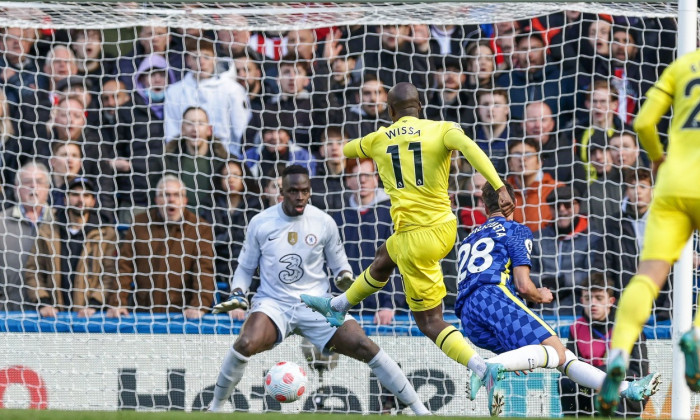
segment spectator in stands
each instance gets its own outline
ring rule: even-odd
[[[508,140],[522,137],[521,125],[510,121],[510,110],[507,92],[501,89],[493,91],[481,91],[477,94],[479,122],[474,129],[473,139],[490,158],[499,174],[505,174],[507,170],[506,153]]]
[[[156,189],[155,207],[147,213],[136,216],[121,245],[118,269],[118,286],[111,298],[107,317],[117,317],[129,314],[129,310],[140,312],[163,313],[182,312],[187,319],[198,319],[208,312],[214,297],[213,235],[211,226],[186,209],[187,201],[184,184],[176,176],[166,175],[158,183]]]
[[[53,219],[53,212],[48,204],[49,188],[50,184],[48,171],[44,165],[32,162],[25,165],[19,169],[14,187],[16,191],[17,204],[0,212],[0,311],[19,311],[25,309],[26,304],[23,273],[28,256],[34,245],[38,228],[41,223],[51,223]]]
[[[87,127],[87,123],[85,115],[85,108],[81,100],[71,97],[60,100],[51,112],[51,120],[49,124],[51,137],[46,142],[75,142],[81,145],[83,158],[82,169],[82,175],[92,179],[98,187],[97,194],[98,201],[96,207],[106,220],[113,221],[114,217],[112,213],[115,207],[114,186],[113,178],[114,172],[110,164],[113,153],[111,145],[102,142],[98,132]]]
[[[618,25],[613,27],[613,41],[611,47],[611,65],[610,74],[612,78],[611,83],[617,90],[619,94],[619,104],[617,112],[623,122],[631,123],[642,92],[646,92],[656,78],[656,73],[651,73],[647,70],[642,76],[642,67],[639,61],[639,44],[638,39],[640,35],[637,30],[629,26]]]
[[[262,193],[261,197],[263,208],[267,209],[283,201],[283,197],[281,193],[282,189],[282,178],[281,174],[284,169],[285,165],[284,163],[279,163],[274,166],[270,167],[261,181],[261,185]]]
[[[618,106],[618,94],[616,89],[610,85],[609,81],[601,80],[596,80],[593,84],[590,91],[586,95],[585,105],[588,112],[577,124],[577,128],[574,132],[574,139],[577,145],[579,152],[579,157],[582,162],[587,163],[588,159],[587,147],[591,139],[595,135],[600,135],[606,137],[612,136],[615,132],[625,130],[631,131],[631,128],[626,125],[617,115],[615,111]]]
[[[566,348],[572,352],[581,360],[605,371],[605,365],[614,323],[616,297],[614,296],[612,282],[603,273],[593,272],[589,277],[581,293],[580,302],[584,315],[577,320],[569,329],[569,338]],[[564,416],[590,416],[594,414],[593,394],[592,390],[581,387],[563,375],[559,380],[562,410]],[[631,380],[641,378],[650,373],[646,340],[643,332],[633,347],[630,357],[631,362],[627,371],[627,379]],[[618,408],[617,415],[632,418],[641,416],[647,401],[633,401],[622,397],[622,403]]]
[[[186,190],[188,209],[208,220],[212,220],[211,212],[213,208],[214,194],[216,190],[214,175],[220,172],[222,167],[229,158],[227,151],[221,141],[213,135],[213,129],[206,111],[199,107],[191,107],[186,109],[182,117],[181,137],[168,143],[165,149],[165,165],[166,173],[177,175],[184,185]]]
[[[257,147],[246,150],[246,164],[251,171],[252,175],[257,177],[266,174],[280,162],[292,164],[298,164],[307,167],[312,175],[315,175],[316,164],[306,149],[292,142],[292,136],[286,127],[280,126],[277,120],[277,115],[269,112],[263,115],[262,143]]]
[[[343,147],[347,143],[348,139],[342,128],[335,126],[327,126],[323,132],[322,144],[319,150],[319,160],[322,164],[317,166],[316,174],[311,180],[311,203],[315,206],[325,211],[339,210],[343,208],[345,190],[343,186],[343,178],[346,165],[346,159],[343,153]]]
[[[564,71],[568,73],[582,71],[581,60],[591,59],[594,53],[592,46],[589,42],[581,42],[586,37],[590,23],[598,17],[593,14],[571,10],[561,11],[542,17],[532,19],[532,28],[547,28],[546,35],[549,40],[549,48],[551,56],[553,62],[561,64]]]
[[[516,67],[512,64],[515,39],[523,30],[523,21],[510,21],[497,22],[492,24],[480,24],[480,30],[481,34],[480,38],[487,41],[494,53],[497,67],[502,70],[509,70]],[[504,55],[510,54],[509,58]]]
[[[318,55],[317,52],[317,45],[316,34],[313,29],[295,29],[287,32],[282,41],[283,56],[286,56],[291,54],[297,57],[297,60],[303,61],[311,69],[315,69],[315,60]]]
[[[265,108],[266,87],[263,81],[263,74],[261,64],[262,60],[257,52],[251,50],[247,55],[237,57],[233,59],[233,68],[223,75],[223,77],[233,79],[242,86],[246,90],[249,109],[251,113],[251,117],[242,140],[243,152],[252,147],[260,143],[260,131],[262,127],[262,114]]]
[[[108,298],[109,291],[113,290],[116,284],[114,275],[117,251],[117,234],[115,229],[101,220],[98,213],[94,210],[96,202],[96,187],[88,178],[74,178],[68,186],[65,210],[56,212],[55,222],[41,224],[39,228],[35,244],[26,264],[25,277],[28,301],[35,306],[42,317],[56,317],[60,311],[76,311],[79,317],[88,317],[102,310]]]
[[[542,171],[542,163],[540,157],[539,143],[533,138],[526,137],[523,141],[516,140],[509,142],[508,158],[509,176],[508,181],[514,188],[516,209],[513,215],[514,220],[525,225],[535,233],[553,221],[552,212],[547,198],[553,190],[564,185],[552,177],[550,173]]]
[[[590,231],[587,217],[581,213],[581,201],[570,187],[559,187],[549,194],[547,201],[551,208],[554,222],[534,234],[534,244],[532,254],[532,278],[536,283],[551,290],[555,297],[554,302],[542,306],[542,315],[570,316],[575,314],[574,302],[576,294],[586,278],[597,255],[602,252],[602,239],[599,234]]]
[[[312,81],[312,101],[315,112],[314,116],[316,124],[344,124],[345,110],[357,101],[359,85],[358,75],[355,70],[358,60],[358,55],[348,53],[347,40],[339,40],[343,33],[331,31],[326,38],[322,57],[318,62],[316,73]]]
[[[334,213],[333,217],[340,228],[340,233],[353,273],[360,273],[372,263],[375,251],[393,233],[390,211],[391,204],[388,196],[379,185],[379,180],[374,162],[368,158],[351,167],[346,178],[348,192],[342,212]],[[407,308],[400,278],[396,272],[392,277],[391,282],[380,291],[365,300],[352,311],[361,315],[373,315],[375,323],[379,325],[391,324],[397,308]]]
[[[495,82],[496,70],[495,53],[491,45],[487,40],[470,43],[466,50],[467,62],[466,67],[468,74],[467,86],[475,91],[482,90],[489,90],[493,89]]]
[[[131,52],[123,55],[118,62],[118,72],[116,72],[129,90],[136,88],[135,87],[136,76],[143,60],[148,59],[152,60],[152,55],[157,55],[168,64],[162,68],[166,68],[172,73],[173,77],[167,83],[175,83],[181,79],[184,66],[184,61],[183,46],[177,38],[171,36],[169,28],[164,26],[154,26],[147,25],[140,27],[137,36],[134,40],[134,46]]]
[[[37,30],[32,28],[9,27],[0,29],[0,36],[2,37],[0,59],[0,82],[4,87],[4,92],[11,104],[18,104],[22,95],[35,89],[37,85],[37,76],[39,72],[39,67],[34,50],[37,37]]]
[[[388,112],[387,99],[387,92],[385,86],[374,75],[366,73],[357,99],[358,104],[349,108],[346,115],[346,123],[345,128],[350,139],[359,138],[377,130],[380,127],[388,127],[391,123],[391,119]]]
[[[147,211],[154,196],[153,191],[159,177],[163,170],[164,130],[163,126],[165,90],[169,81],[175,78],[174,72],[167,68],[168,64],[161,55],[152,54],[142,60],[134,77],[134,90],[129,97],[129,101],[117,107],[116,118],[116,131],[113,143],[115,157],[108,162],[116,174],[115,181],[119,208],[117,215],[120,223],[129,224],[136,215]],[[103,107],[110,105],[111,99],[103,102]],[[103,91],[103,98],[106,93],[106,87]]]
[[[539,144],[540,156],[543,171],[550,174],[554,179],[565,184],[570,184],[578,177],[582,177],[580,165],[575,165],[575,150],[570,137],[565,131],[557,130],[556,121],[547,103],[542,101],[534,101],[525,106],[525,121],[523,122],[524,136],[537,140]]]
[[[74,98],[80,100],[83,104],[85,109],[87,125],[94,129],[100,127],[100,116],[99,93],[99,86],[94,89],[92,81],[81,76],[71,76],[59,81],[56,85],[56,98],[54,98],[54,104],[68,97]]]
[[[602,268],[615,280],[614,284],[617,291],[616,296],[629,283],[636,270],[643,240],[643,233],[645,229],[649,207],[652,197],[652,176],[650,170],[645,168],[639,168],[625,172],[624,182],[627,187],[623,200],[620,213],[612,215],[605,222],[605,253],[596,266]],[[670,300],[668,287],[664,287],[656,301],[656,317],[662,319],[667,319],[670,315]]]
[[[256,190],[251,188],[247,180],[247,176],[244,165],[237,160],[230,159],[226,162],[214,176],[214,181],[217,188],[215,196],[215,206],[213,214],[215,264],[217,281],[228,283],[238,265],[238,257],[243,245],[245,229],[251,218],[260,212],[260,204],[258,199],[253,196]]]
[[[564,126],[571,117],[567,114],[573,110],[575,86],[573,76],[561,72],[559,63],[547,63],[546,45],[540,33],[536,32],[527,32],[519,35],[516,40],[516,49],[514,53],[514,59],[518,67],[500,76],[497,80],[497,85],[507,90],[510,96],[511,118],[523,121],[525,104],[534,101],[543,101],[547,103],[554,114],[558,116],[560,126]]]
[[[100,131],[103,141],[114,142],[117,138],[115,131],[118,126],[118,120],[117,116],[119,109],[124,108],[133,109],[133,104],[126,105],[130,102],[130,97],[123,82],[118,79],[110,79],[103,82],[102,91],[100,97],[101,122],[100,127]],[[104,127],[109,127],[109,130],[103,130]]]
[[[610,147],[606,145],[607,141],[603,135],[597,135],[592,138],[588,148],[590,154],[589,158],[592,170],[589,177],[589,182],[587,186],[587,205],[590,230],[602,233],[607,219],[619,214],[621,201],[624,195],[623,172],[622,167],[614,167]]]
[[[36,157],[44,163],[50,154],[50,146],[44,141],[36,141],[36,139],[48,139],[48,133],[47,124],[51,117],[52,108],[56,105],[55,101],[57,97],[56,87],[59,81],[76,74],[78,70],[75,58],[71,50],[65,46],[57,45],[46,56],[42,72],[38,77],[36,90],[27,90],[16,106],[11,106],[10,113],[19,142],[17,146],[19,163],[15,167],[20,166]]]
[[[499,56],[501,61],[497,61],[496,67],[497,71],[509,71],[514,68],[513,59],[515,48],[515,44],[517,33],[509,33],[498,37],[495,41],[497,48],[500,52]]]
[[[634,169],[644,165],[640,155],[640,150],[636,134],[630,131],[623,131],[621,132],[616,132],[609,140],[609,149],[613,167],[625,169],[630,168]]]
[[[467,236],[474,228],[486,222],[487,218],[482,197],[482,189],[486,182],[486,178],[475,170],[467,183],[468,189],[458,196],[457,202],[459,210],[459,217],[460,227],[464,229],[464,234],[460,234],[460,240]]]
[[[229,78],[224,78],[216,74],[216,58],[214,44],[210,41],[203,39],[193,39],[187,41],[186,63],[190,72],[179,82],[169,85],[166,91],[164,112],[166,117],[164,122],[166,143],[181,136],[182,118],[185,110],[194,106],[200,106],[208,113],[215,137],[220,139],[230,154],[240,158],[242,154],[242,138],[250,118],[250,112],[247,107],[247,97],[245,89],[239,83],[231,83]]]
[[[583,38],[582,42],[588,42],[593,53],[590,57],[582,57],[579,60],[579,78],[582,83],[582,88],[585,89],[589,88],[595,79],[610,76],[610,67],[612,32],[612,24],[608,19],[597,17],[589,24],[587,35]]]
[[[429,101],[425,108],[426,117],[429,119],[451,121],[470,127],[476,120],[475,112],[476,108],[476,101],[472,90],[465,88],[467,81],[466,64],[462,59],[451,56],[447,56],[436,61],[435,88],[429,91]]]
[[[431,68],[428,51],[422,51],[414,44],[413,38],[416,34],[420,44],[429,48],[429,33],[425,34],[419,31],[414,34],[410,25],[403,25],[384,25],[376,27],[378,33],[373,36],[367,36],[363,56],[363,66],[366,75],[371,74],[385,86],[393,86],[400,82],[410,82],[423,93],[429,86],[426,76]]]
[[[298,146],[307,147],[311,144],[311,130],[313,125],[311,96],[309,91],[311,72],[308,62],[302,60],[293,53],[283,57],[279,64],[278,82],[280,93],[270,98],[265,105],[266,112],[277,115],[278,124],[290,133],[292,142]]]
[[[71,43],[71,47],[76,56],[78,67],[78,73],[90,81],[96,94],[101,93],[101,88],[106,78],[116,75],[117,69],[117,58],[103,50],[103,31],[98,29],[75,29],[70,31]]]
[[[464,46],[465,42],[479,37],[480,33],[479,29],[477,25],[454,25],[436,24],[430,26],[431,38],[430,36],[431,50],[434,53],[438,53],[444,57],[453,56],[460,57],[464,55]]]
[[[49,165],[51,177],[50,202],[53,208],[64,209],[66,204],[67,189],[72,180],[80,176],[82,172],[83,155],[80,143],[72,141],[66,142],[55,142],[52,148],[52,155],[49,161]]]
[[[0,91],[0,169],[2,176],[0,180],[1,186],[0,195],[3,199],[11,201],[14,199],[15,176],[17,169],[19,160],[18,151],[19,141],[15,135],[15,131],[9,113],[9,105],[2,88]]]
[[[227,14],[215,18],[218,24],[229,26],[225,28],[215,30],[216,38],[216,54],[219,59],[217,74],[233,68],[233,61],[237,58],[248,58],[253,57],[248,53],[259,54],[250,48],[251,32],[246,29],[238,29],[249,25],[247,20],[243,15]]]
[[[423,72],[418,72],[409,70],[408,73],[414,86],[420,86],[424,87],[419,90],[421,103],[427,102],[427,89],[434,85],[433,71],[436,66],[434,62],[442,58],[438,50],[431,50],[435,44],[431,43],[431,32],[428,24],[410,24],[411,57],[420,60],[421,64],[428,67],[429,71]],[[396,63],[401,67],[402,61]]]

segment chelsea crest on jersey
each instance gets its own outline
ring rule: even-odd
[[[352,271],[346,256],[335,221],[324,212],[309,204],[302,215],[295,217],[286,216],[280,203],[255,216],[249,224],[243,248],[239,257],[239,265],[252,270],[259,267],[261,281],[256,295],[263,297],[270,297],[283,302],[298,304],[302,293],[314,295],[327,295],[329,290],[329,278],[324,265],[326,264],[334,276],[343,271]]]

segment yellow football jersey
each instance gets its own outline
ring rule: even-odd
[[[700,197],[700,190],[696,182],[700,179],[700,49],[679,58],[666,69],[656,83],[647,93],[648,98],[642,107],[635,121],[635,130],[639,133],[640,143],[649,153],[651,159],[656,160],[662,155],[663,150],[655,127],[672,104],[673,106],[673,116],[670,128],[666,160],[659,170],[659,176],[655,188],[655,196]]]
[[[472,158],[484,163],[475,167],[491,167],[484,176],[495,183],[501,182],[493,167],[474,142],[465,135],[457,123],[426,120],[413,117],[403,117],[388,127],[384,127],[360,139],[356,139],[346,145],[344,150],[347,157],[365,157],[374,159],[385,190],[391,199],[391,214],[395,229],[398,232],[417,227],[432,226],[455,218],[448,194],[448,181],[450,168],[451,148],[445,145],[445,137],[448,132],[456,130],[464,140],[465,148],[469,147]]]

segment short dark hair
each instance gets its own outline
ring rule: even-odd
[[[511,100],[510,99],[507,91],[504,89],[496,88],[498,89],[484,89],[478,90],[476,94],[477,100],[478,101],[482,96],[490,94],[490,95],[497,96],[501,96],[505,98],[507,103]]]
[[[627,170],[624,174],[624,183],[629,187],[642,181],[648,181],[653,186],[652,176],[652,172],[647,168],[639,167],[640,168]]]
[[[209,51],[216,54],[216,50],[215,45],[211,40],[204,38],[195,38],[197,39],[190,38],[185,41],[185,51],[191,54],[197,54],[203,51]]]
[[[482,189],[482,199],[487,212],[489,215],[496,212],[500,211],[499,199],[499,195],[490,183],[487,182]],[[503,180],[503,182],[512,200],[515,202],[515,196],[513,187],[507,181]]]
[[[306,76],[311,77],[312,75],[312,70],[310,65],[307,60],[301,58],[294,52],[290,52],[282,57],[279,62],[279,67],[287,66],[291,66],[295,67],[304,71]]]
[[[295,164],[293,164],[285,167],[281,175],[284,178],[290,175],[301,174],[308,176],[306,177],[310,176],[307,168],[301,165]]]
[[[204,113],[207,117],[207,120],[209,120],[209,116],[208,112],[201,107],[202,106],[192,105],[194,106],[190,106],[185,109],[182,115],[183,120],[185,116],[186,115],[192,111],[200,111]]]
[[[528,32],[523,32],[515,36],[515,42],[516,48],[522,41],[527,40],[533,39],[533,38],[538,40],[546,47],[548,44],[542,33],[537,31],[526,31]]]
[[[589,277],[586,285],[586,289],[590,292],[598,290],[602,290],[606,292],[610,297],[614,296],[614,290],[612,286],[612,282],[608,276],[605,273],[598,271],[591,273]]]
[[[344,131],[340,126],[334,125],[330,125],[323,129],[322,133],[323,141],[325,141],[330,137],[334,137],[345,138],[346,136],[345,132]]]
[[[521,140],[511,140],[508,144],[508,153],[510,153],[511,149],[518,145],[524,144],[534,148],[536,153],[539,153],[541,149],[539,141],[531,137],[527,137]]]

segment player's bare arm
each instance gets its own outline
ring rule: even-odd
[[[547,287],[537,288],[530,277],[530,267],[523,265],[525,266],[518,266],[513,268],[513,281],[520,296],[526,300],[533,303],[549,303],[553,300],[553,296],[550,290]]]

